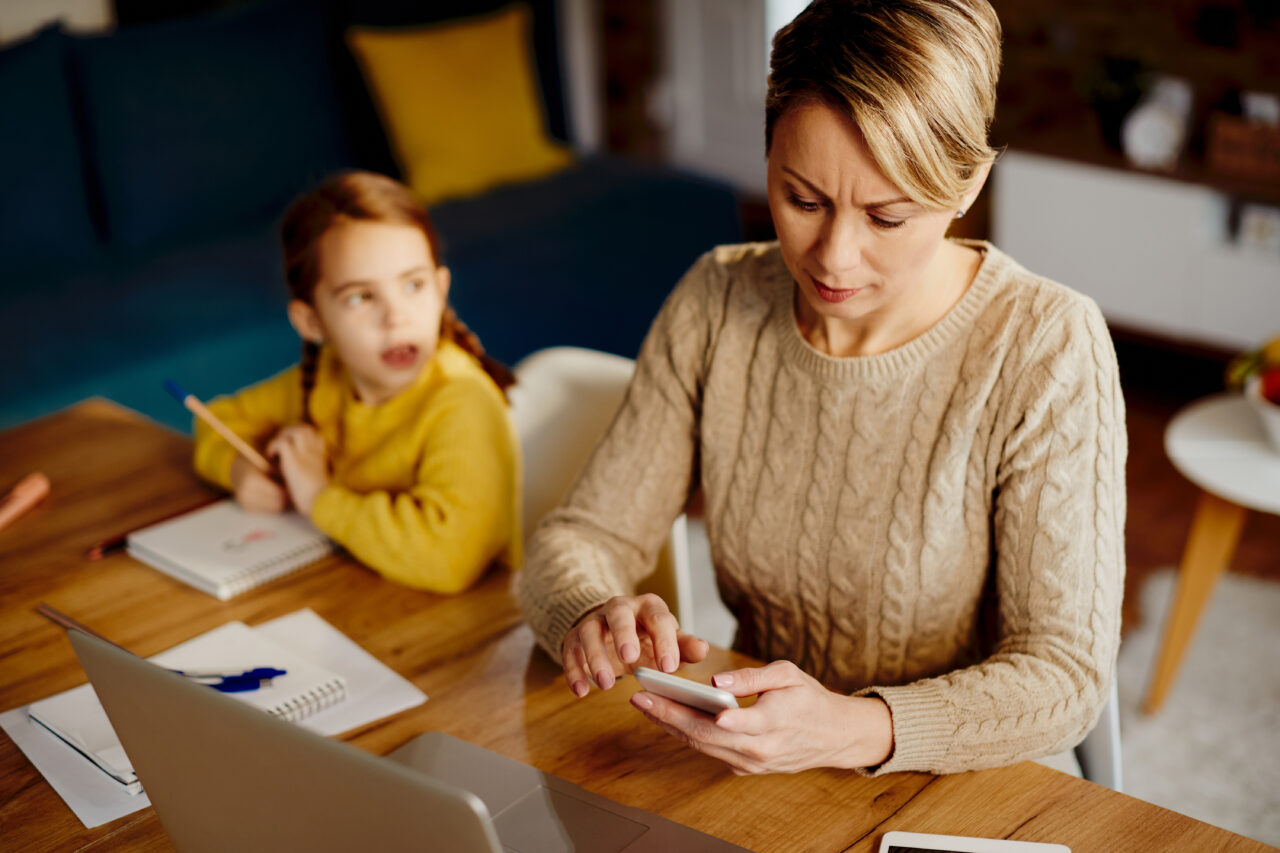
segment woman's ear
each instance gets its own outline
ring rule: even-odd
[[[978,177],[974,184],[965,194],[963,198],[961,211],[966,212],[971,207],[983,188],[989,175],[992,163],[988,162],[980,167]]]
[[[319,346],[324,342],[325,335],[323,326],[318,315],[313,306],[299,299],[293,299],[288,306],[288,316],[291,324],[300,337]]]

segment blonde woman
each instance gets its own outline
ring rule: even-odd
[[[1078,743],[1095,723],[1114,675],[1123,579],[1126,433],[1114,352],[1098,307],[1079,293],[1030,273],[990,244],[946,239],[949,223],[972,205],[996,156],[987,141],[1000,59],[1000,26],[986,0],[816,0],[774,39],[766,117],[768,195],[778,242],[717,248],[698,261],[671,294],[644,344],[624,406],[574,490],[534,537],[519,595],[543,648],[563,662],[569,687],[580,697],[642,663],[669,671],[706,655],[706,643],[680,631],[665,602],[631,593],[688,496],[701,487],[718,587],[740,622],[736,648],[772,664],[715,675],[713,683],[757,703],[712,717],[643,691],[631,702],[655,723],[739,773],[795,771],[817,766],[853,767],[864,773],[965,771],[1062,753]]]

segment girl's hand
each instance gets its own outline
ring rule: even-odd
[[[592,678],[601,689],[609,689],[618,677],[639,664],[672,673],[681,661],[696,662],[705,658],[709,648],[706,641],[679,631],[677,621],[664,601],[658,595],[647,594],[639,596],[617,596],[588,612],[566,635],[561,649],[567,684],[578,697],[586,696]]]
[[[288,496],[284,488],[277,482],[264,474],[241,456],[237,455],[233,461],[230,471],[230,481],[234,498],[247,511],[265,513],[279,513],[284,511],[288,504]]]
[[[722,711],[715,717],[644,691],[634,694],[630,702],[668,732],[699,751],[726,762],[737,775],[800,771],[816,767],[872,767],[886,762],[893,753],[893,721],[888,706],[877,697],[850,697],[830,691],[789,661],[777,661],[765,666],[715,674],[711,683],[740,697],[761,694],[753,706]]]
[[[313,426],[304,424],[284,427],[266,447],[267,457],[278,460],[288,495],[297,511],[305,516],[310,517],[313,504],[318,496],[330,483],[326,449],[323,438]]]

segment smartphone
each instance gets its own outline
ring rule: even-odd
[[[636,679],[645,690],[715,716],[722,710],[739,707],[737,698],[728,691],[645,667],[637,667],[634,672]]]

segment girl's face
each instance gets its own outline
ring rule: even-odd
[[[448,268],[436,265],[425,234],[415,226],[360,220],[343,220],[326,231],[317,244],[319,277],[311,306],[296,299],[290,305],[290,318],[298,332],[309,341],[330,343],[348,371],[360,400],[373,406],[386,401],[411,385],[436,350],[450,279]]]
[[[912,313],[929,310],[919,305],[938,270],[939,250],[954,211],[929,211],[909,199],[879,169],[854,122],[822,103],[801,103],[788,110],[776,123],[768,164],[767,181],[769,203],[785,264],[800,288],[796,312],[802,326],[818,324],[839,325],[874,351],[872,326],[910,326]]]

